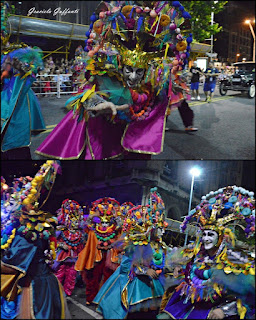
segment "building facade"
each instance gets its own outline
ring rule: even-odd
[[[254,4],[252,8],[252,2],[244,1],[229,1],[225,6],[225,10],[215,16],[215,21],[218,22],[223,28],[223,30],[215,36],[214,46],[214,50],[218,55],[218,61],[231,65],[232,63],[244,60],[247,61],[252,61],[253,43],[253,38],[249,26],[245,22],[246,19],[254,18],[255,14]]]

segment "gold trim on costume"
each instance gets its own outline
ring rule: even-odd
[[[79,158],[83,152],[86,145],[86,138],[83,146],[79,154],[77,155],[79,156],[74,157],[70,157],[66,158],[55,156],[41,152],[36,150],[35,153],[49,158],[49,157],[53,159],[64,160],[75,160]]]
[[[89,150],[93,161],[94,159],[95,161],[95,158],[91,145],[89,136],[88,131],[88,126],[86,126],[86,140],[88,143]]]
[[[123,145],[123,141],[126,133],[130,124],[127,124],[126,128],[125,129],[123,135],[121,139],[121,145],[125,150],[130,152],[142,154],[146,154],[157,155],[163,152],[163,149],[165,134],[166,118],[167,114],[167,107],[166,110],[164,118],[164,122],[162,135],[161,148],[160,152],[149,152],[140,150],[136,150],[125,148]]]
[[[57,275],[54,275],[58,283],[59,290],[61,303],[61,319],[65,319],[65,306],[64,302],[63,291],[62,286],[60,282],[56,276]]]
[[[93,303],[98,304],[100,304],[102,300],[108,292],[113,286],[117,280],[120,276],[120,273],[119,275],[108,289],[99,301],[100,302],[94,302],[93,300]],[[116,270],[121,267],[119,266]]]
[[[144,301],[151,299],[161,298],[162,296],[163,295],[159,295],[157,296],[147,297],[147,298],[137,301],[134,303],[131,302],[130,305],[135,305]]]

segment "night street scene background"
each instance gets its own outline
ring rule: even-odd
[[[144,204],[151,188],[156,187],[165,204],[166,218],[168,225],[162,240],[170,247],[180,247],[187,243],[195,242],[196,229],[192,226],[188,229],[188,233],[182,233],[180,229],[181,222],[188,213],[192,179],[191,168],[197,168],[201,174],[194,178],[191,202],[191,208],[195,208],[200,202],[202,196],[225,186],[241,186],[250,191],[255,192],[255,161],[155,161],[128,160],[124,161],[58,161],[60,169],[49,197],[42,210],[54,214],[60,207],[63,199],[71,199],[77,201],[83,208],[84,216],[88,215],[91,202],[104,197],[112,197],[121,203],[129,201],[136,205]],[[86,304],[85,285],[79,272],[76,278],[76,283],[72,294],[66,297],[71,319],[103,319],[102,315],[97,312],[95,304]],[[13,179],[23,176],[34,176],[45,161],[3,161],[1,174],[5,179],[7,184],[11,185]],[[127,319],[154,319],[158,310],[143,312],[141,311],[129,314]],[[171,276],[165,285],[174,286],[176,283]],[[47,194],[41,194],[40,203],[44,201]],[[240,244],[243,248],[245,238],[239,238]]]
[[[62,173],[57,175],[56,181],[52,190],[50,197],[44,206],[44,210],[54,213],[60,206],[62,201],[67,198],[75,200],[82,205],[88,210],[91,202],[99,198],[106,196],[112,197],[121,203],[126,201],[130,201],[136,205],[140,204],[148,193],[150,188],[157,187],[163,198],[166,208],[166,212],[167,218],[182,222],[185,215],[187,214],[192,177],[190,173],[191,168],[198,166],[201,170],[200,176],[195,178],[193,190],[192,208],[196,206],[200,201],[201,197],[213,190],[214,191],[224,186],[233,185],[241,186],[250,191],[255,191],[255,161],[165,161],[156,160],[152,161],[130,160],[124,161],[60,161]],[[12,182],[14,177],[27,176],[25,175],[33,176],[45,161],[4,161],[2,164],[2,175],[6,180],[7,184]],[[177,224],[175,226],[177,232]]]

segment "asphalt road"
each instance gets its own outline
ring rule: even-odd
[[[200,159],[211,160],[225,160],[229,159],[236,160],[252,160],[255,156],[255,99],[250,99],[245,95],[238,92],[234,92],[230,91],[226,96],[220,96],[217,88],[212,102],[207,104],[204,100],[204,94],[200,85],[201,101],[190,101],[189,104],[194,112],[194,126],[200,129],[196,132],[190,133],[185,132],[178,110],[174,110],[168,118],[167,127],[171,128],[165,135],[163,153],[152,157],[152,159],[189,160],[196,160]],[[59,99],[55,96],[40,97],[39,100],[47,128],[46,131],[32,137],[31,148],[32,159],[45,159],[34,153],[37,147],[42,143],[45,138],[61,120],[67,112],[64,107],[65,102],[71,96],[63,95]]]
[[[71,296],[66,298],[67,300],[68,308],[72,319],[103,319],[103,315],[96,311],[96,305],[92,304],[88,306],[86,304],[85,285],[79,281],[79,285],[80,286],[76,285],[73,291]],[[126,319],[156,319],[156,315],[160,312],[158,308],[157,310],[144,312],[139,312],[129,313]],[[165,283],[165,291],[169,286],[173,286],[178,284],[176,280],[172,277],[167,277]]]

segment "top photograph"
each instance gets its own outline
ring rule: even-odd
[[[1,160],[42,160],[49,159],[72,160],[134,160],[255,160],[255,1],[1,1]]]

